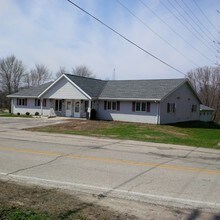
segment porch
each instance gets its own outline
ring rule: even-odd
[[[50,116],[60,116],[67,117],[82,118],[86,118],[88,109],[92,109],[91,108],[92,103],[91,100],[87,100],[71,99],[50,99]]]
[[[60,116],[67,117],[82,118],[86,118],[88,110],[89,109],[91,109],[91,101],[89,100],[70,99],[50,99],[50,116]]]

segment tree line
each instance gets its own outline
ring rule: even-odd
[[[17,92],[19,89],[32,87],[34,86],[38,86],[49,81],[54,80],[52,72],[43,64],[36,64],[35,67],[28,70],[25,66],[22,61],[16,58],[15,55],[13,55],[0,59],[0,108],[9,108],[10,106],[9,100],[6,96],[13,93]],[[220,66],[205,66],[195,69],[191,70],[187,73],[187,77],[197,92],[203,104],[215,109],[215,118],[220,117],[220,70]],[[92,71],[85,65],[80,65],[82,66],[77,66],[70,71],[67,71],[65,67],[61,67],[55,74],[56,79],[57,78],[65,73],[87,77],[96,78]],[[216,119],[220,121],[220,118]]]
[[[50,81],[54,80],[53,74],[48,68],[48,67],[43,64],[36,64],[35,67],[28,70],[23,62],[15,57],[15,55],[11,55],[0,59],[0,109],[6,108],[10,108],[10,101],[7,97],[7,95],[12,94],[16,92],[20,89],[34,87],[38,86]],[[62,67],[55,73],[56,79],[64,73],[70,73],[76,75],[95,78],[95,76],[91,70],[85,65],[80,65],[82,66],[77,66],[70,71],[71,72],[67,71],[65,67]]]

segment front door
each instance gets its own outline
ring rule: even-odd
[[[72,115],[72,101],[70,100],[66,100],[66,117],[71,117]]]
[[[79,118],[80,118],[80,106],[81,108],[80,101],[79,100],[75,100],[74,105],[74,117]]]

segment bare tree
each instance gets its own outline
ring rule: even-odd
[[[36,63],[35,68],[31,69],[28,73],[25,74],[23,78],[23,82],[25,83],[27,87],[36,86],[38,86],[46,82],[47,82],[52,79],[52,75],[46,66],[41,64],[37,64]]]
[[[60,68],[58,72],[57,70],[56,77],[57,78],[58,78],[62,75],[67,73],[69,72],[65,70],[67,69],[63,66],[60,66]]]
[[[198,68],[189,72],[188,72],[187,76],[190,81],[198,93],[200,97],[202,102],[206,105],[215,109],[216,109],[216,113],[220,111],[220,67],[210,67],[206,66],[204,67]]]
[[[1,83],[2,90],[6,95],[9,94],[16,92],[17,92],[21,82],[21,80],[24,74],[25,70],[25,68],[21,60],[19,60],[13,55],[10,56],[5,58],[0,59],[0,85]]]
[[[93,73],[88,67],[84,65],[79,65],[81,66],[77,66],[74,68],[72,70],[73,75],[81,76],[85,77],[96,78],[96,77]]]

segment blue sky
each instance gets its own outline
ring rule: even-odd
[[[184,76],[161,63],[142,51],[127,42],[73,6],[65,0],[0,0],[0,58],[14,54],[26,64],[27,69],[31,68],[36,64],[44,64],[54,73],[58,70],[60,66],[65,66],[68,71],[78,65],[87,65],[99,79],[112,79],[114,68],[116,79],[142,79],[165,78],[179,78]],[[220,0],[119,0],[137,17],[133,16],[115,0],[72,0],[77,4],[100,19],[107,24],[143,48],[184,73],[199,66],[214,65],[220,58],[216,58],[215,50],[220,47],[213,43],[211,39],[220,40],[220,34],[216,31],[220,29],[220,14],[215,11],[220,9]],[[209,20],[207,20],[195,4],[194,1],[196,1]],[[165,22],[177,33],[175,33],[163,22]],[[177,18],[179,18],[186,26],[182,25]],[[190,22],[191,26],[187,24],[184,18]],[[176,7],[174,9],[169,1]],[[194,22],[189,16],[194,17]],[[214,28],[209,22],[209,21],[216,27]],[[192,9],[193,15],[191,12],[188,8]],[[198,24],[198,19],[202,24]],[[197,38],[202,38],[202,42]],[[156,13],[160,19],[156,17]],[[188,29],[192,29],[191,33]]]

